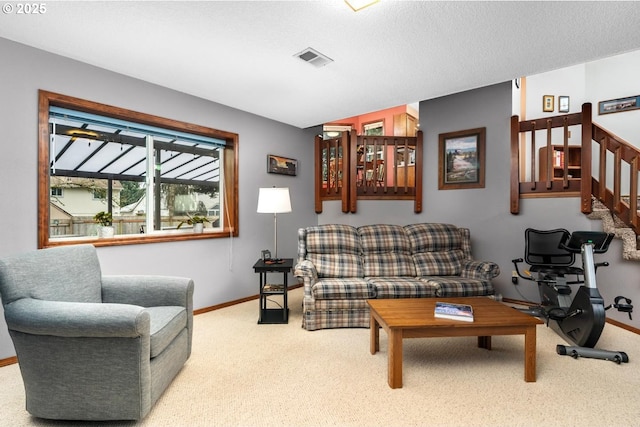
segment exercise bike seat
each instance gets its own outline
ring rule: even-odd
[[[544,274],[553,274],[561,276],[572,274],[583,275],[583,269],[573,266],[575,259],[575,254],[560,245],[564,242],[568,242],[572,235],[565,229],[539,230],[528,227],[525,231],[525,262],[530,265],[529,271]]]

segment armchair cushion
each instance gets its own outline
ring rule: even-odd
[[[150,314],[150,357],[153,358],[161,354],[168,345],[175,339],[177,335],[187,327],[187,315],[184,307],[171,306],[153,307],[147,308],[144,310]]]

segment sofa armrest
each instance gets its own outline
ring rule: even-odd
[[[192,312],[194,284],[190,278],[165,276],[143,275],[104,275],[102,279],[102,298],[104,303],[136,304],[143,307],[166,306],[179,306],[187,308],[188,312]]]
[[[297,263],[294,268],[294,276],[302,280],[303,284],[303,292],[305,297],[311,297],[311,287],[318,281],[318,277],[317,270],[315,266],[311,261],[307,260],[302,260]]]
[[[461,274],[462,277],[475,278],[487,280],[497,277],[500,273],[500,269],[497,263],[486,261],[467,260],[467,261],[463,263]]]
[[[34,335],[44,335],[62,337],[117,337],[132,338],[150,335],[150,315],[143,307],[125,304],[86,303],[54,301],[47,301],[28,298],[24,298],[8,304],[4,308],[8,329]]]
[[[297,263],[294,268],[294,276],[300,278],[304,280],[306,278],[310,279],[313,283],[317,282],[318,278],[317,270],[315,266],[310,260],[304,260]]]

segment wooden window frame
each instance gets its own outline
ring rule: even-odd
[[[38,132],[38,248],[89,243],[95,246],[110,246],[206,239],[216,238],[235,237],[239,236],[238,165],[238,134],[180,121],[138,112],[46,91],[39,90]],[[146,234],[130,234],[100,239],[91,237],[68,240],[50,240],[50,155],[49,112],[51,105],[140,123],[224,140],[226,144],[224,151],[224,160],[223,195],[227,212],[222,215],[222,228],[202,233],[185,233],[157,232]]]

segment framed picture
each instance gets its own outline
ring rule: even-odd
[[[554,96],[552,95],[544,95],[543,98],[543,112],[553,112],[555,107],[554,106]]]
[[[570,97],[568,96],[559,96],[558,99],[558,112],[563,113],[568,113],[570,110]]]
[[[625,98],[615,99],[604,101],[599,102],[599,106],[598,111],[599,115],[626,111],[638,109],[640,108],[640,95]]]
[[[267,157],[267,172],[270,173],[286,175],[293,176],[297,176],[297,160],[280,156],[268,154]]]
[[[439,136],[439,190],[445,190],[452,189],[485,188],[485,149],[486,127],[441,134]]]

